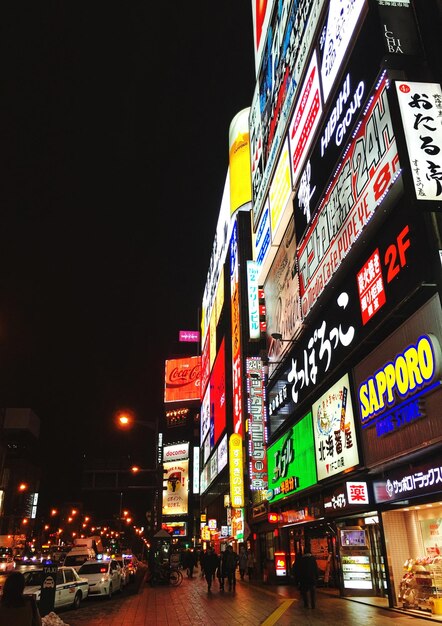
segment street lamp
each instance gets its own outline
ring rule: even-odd
[[[141,420],[136,417],[133,411],[125,409],[118,411],[115,415],[116,424],[122,429],[127,430],[135,426],[139,426],[147,428],[155,433],[155,469],[153,470],[162,481],[163,474],[162,467],[162,462],[160,453],[159,432],[159,420],[157,416],[154,423]],[[154,513],[156,530],[161,529],[162,507],[162,484],[160,484],[155,492]],[[132,473],[135,474],[141,471],[150,471],[148,470],[140,470],[139,466],[134,465],[131,469]],[[122,491],[120,497],[120,510],[121,512]]]

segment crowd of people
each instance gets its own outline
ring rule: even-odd
[[[201,577],[206,579],[208,592],[210,592],[214,581],[217,579],[220,591],[224,591],[225,587],[230,591],[234,591],[236,586],[236,571],[239,570],[240,580],[245,580],[246,574],[249,580],[253,578],[255,566],[255,560],[252,552],[242,545],[238,555],[231,545],[227,545],[225,549],[218,555],[213,547],[209,546],[206,550],[200,551],[188,549],[182,552],[174,551],[170,557],[170,563],[171,567],[181,567],[187,574],[187,578],[193,578],[196,566],[200,566]]]

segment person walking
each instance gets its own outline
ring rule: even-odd
[[[209,547],[204,558],[204,573],[206,580],[208,588],[208,592],[210,592],[215,573],[217,569],[219,564],[219,560],[217,555],[212,547]]]
[[[224,568],[225,574],[227,578],[229,587],[229,591],[235,590],[236,586],[236,577],[235,573],[238,565],[238,555],[233,551],[233,547],[230,545],[228,545],[225,552],[224,559]]]
[[[240,577],[241,580],[244,580],[245,572],[246,572],[247,564],[248,557],[247,552],[244,546],[243,545],[240,549],[238,560]]]
[[[24,596],[25,580],[23,574],[18,572],[11,572],[7,577],[3,587],[3,592],[0,604],[0,624],[18,626],[42,626],[41,617],[34,597]]]
[[[312,610],[316,607],[316,586],[318,578],[318,569],[316,559],[311,553],[309,543],[306,542],[304,550],[304,554],[298,554],[294,564],[294,574],[295,584],[299,585],[301,597],[304,603],[304,607],[309,608],[309,598]]]
[[[189,549],[186,551],[185,556],[185,562],[184,566],[187,570],[187,575],[189,578],[193,578],[193,573],[195,565],[195,555],[193,551]]]
[[[218,578],[220,591],[224,591],[224,585],[226,574],[225,575],[224,560],[225,553],[224,551],[220,553],[217,571],[216,573]]]
[[[248,550],[247,557],[247,569],[249,581],[252,579],[254,572],[255,564],[255,560],[254,555],[252,550]]]

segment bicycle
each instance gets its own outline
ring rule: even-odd
[[[177,568],[171,567],[167,564],[157,565],[154,572],[148,571],[147,575],[146,582],[151,584],[152,587],[156,583],[165,584],[169,584],[175,587],[179,586],[183,580],[183,575],[181,571]]]

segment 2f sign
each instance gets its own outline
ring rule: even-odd
[[[406,251],[410,246],[409,231],[409,227],[407,224],[398,236],[395,243],[390,245],[385,252],[385,264],[388,268],[387,273],[387,283],[389,283],[398,275],[400,271],[406,264]]]

